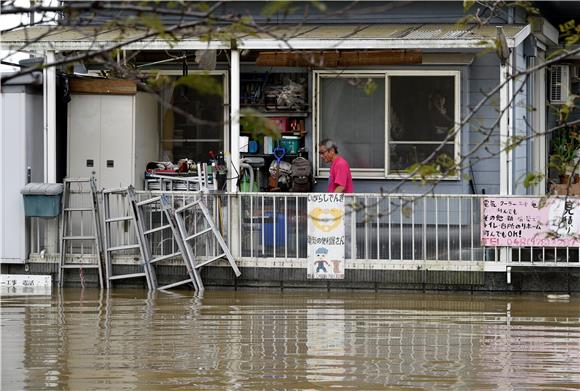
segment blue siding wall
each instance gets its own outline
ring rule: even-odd
[[[469,128],[470,138],[469,146],[471,150],[478,148],[470,157],[472,165],[472,175],[477,193],[495,194],[499,193],[499,120],[499,94],[494,94],[482,107],[474,116]],[[499,61],[494,52],[483,55],[477,55],[473,63],[470,67],[469,88],[469,110],[473,109],[491,91],[499,84]],[[493,126],[493,130],[486,129]]]

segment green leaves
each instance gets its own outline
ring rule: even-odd
[[[475,3],[475,1],[473,0],[464,0],[463,2],[463,6],[464,12],[468,12]]]
[[[269,1],[262,9],[261,13],[265,16],[271,16],[277,13],[283,12],[287,12],[289,10],[292,3],[291,1]]]
[[[141,22],[144,25],[150,29],[155,31],[161,34],[165,32],[165,27],[159,15],[151,13],[142,14],[139,18]]]
[[[240,110],[240,127],[246,131],[251,133],[254,137],[258,135],[269,136],[278,139],[281,137],[279,129],[273,121],[263,116],[263,114],[251,108],[248,108]]]
[[[175,85],[178,86],[182,85],[195,90],[202,94],[223,96],[223,86],[221,82],[217,79],[206,74],[193,74],[179,77],[175,82]]]
[[[414,179],[418,179],[424,184],[425,184],[441,176],[456,176],[458,172],[458,168],[454,159],[450,156],[442,152],[441,154],[437,155],[433,162],[423,164],[419,163],[415,163],[403,171],[410,175],[414,175]]]
[[[573,169],[580,149],[580,134],[576,128],[566,126],[555,132],[552,138],[551,145],[552,152],[549,161],[549,166],[557,171],[561,174],[570,174]]]
[[[543,180],[545,176],[543,173],[537,172],[528,172],[524,177],[523,183],[525,188],[530,188],[528,187],[536,185],[538,184]]]
[[[369,78],[364,84],[362,87],[364,93],[368,96],[372,95],[375,91],[377,89],[377,85],[373,79]]]

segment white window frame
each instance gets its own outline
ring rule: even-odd
[[[229,90],[229,72],[226,70],[215,70],[211,71],[195,70],[189,70],[187,75],[192,75],[223,76],[223,99],[224,103],[223,114],[223,129],[224,153],[230,150],[230,120],[229,109],[230,105]],[[155,72],[161,75],[174,76],[183,76],[183,70],[156,70]],[[163,141],[161,131],[159,136],[160,140],[158,155],[161,159],[161,148]],[[163,123],[163,115],[160,115],[159,121],[160,125],[160,129],[162,129]],[[161,107],[163,105],[159,103]]]
[[[461,70],[429,70],[351,70],[343,72],[333,71],[313,71],[314,84],[312,101],[314,105],[313,118],[313,126],[315,130],[313,137],[312,151],[316,152],[313,158],[316,169],[316,178],[329,178],[329,168],[320,167],[320,161],[318,153],[318,144],[321,139],[320,128],[320,79],[332,77],[349,78],[355,77],[359,78],[383,76],[385,84],[385,140],[384,151],[385,155],[384,168],[380,169],[351,169],[354,179],[411,179],[410,174],[398,173],[389,173],[389,124],[390,76],[453,76],[455,98],[454,111],[454,118],[456,135],[453,142],[455,163],[459,165],[461,158],[461,132],[456,130],[461,120]],[[458,170],[457,175],[451,176],[432,175],[432,179],[455,180],[460,180],[460,174]]]

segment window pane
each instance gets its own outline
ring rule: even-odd
[[[399,141],[443,141],[454,125],[455,106],[454,85],[454,76],[390,76],[390,109],[389,128],[390,140]]]
[[[440,144],[390,144],[389,148],[390,154],[390,172],[393,173],[399,172],[404,170],[415,163],[420,163],[430,155]],[[440,151],[437,157],[430,162],[435,162],[439,158],[454,159],[454,144],[446,144]]]
[[[352,168],[384,168],[385,114],[385,100],[384,78],[373,77],[372,82],[372,93],[365,93],[365,86],[370,78],[321,78],[320,87],[320,139],[330,138],[336,141],[339,147],[339,152],[349,163]]]
[[[223,101],[223,97],[208,93],[202,93],[194,89],[183,86],[166,86],[162,93],[177,110],[166,108],[163,115],[162,158],[175,162],[183,158],[187,158],[197,161],[207,161],[209,157],[208,153],[211,149],[216,152],[224,149]],[[199,123],[178,112],[178,109],[191,115],[197,120],[207,121],[209,123]],[[219,83],[223,85],[223,76],[203,76],[215,78]]]

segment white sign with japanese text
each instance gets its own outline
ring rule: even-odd
[[[309,194],[307,206],[308,218],[307,247],[308,260],[307,267],[307,278],[316,279],[344,279],[345,247],[345,201],[344,194],[324,193]]]
[[[541,247],[576,247],[580,245],[580,200],[571,198],[566,199],[560,198],[551,198],[544,200],[538,198],[496,197],[482,198],[481,205],[482,222],[481,227],[481,241],[484,246],[499,246],[516,247],[520,246]]]
[[[51,295],[52,279],[50,275],[18,275],[4,274],[0,276],[0,295]]]

